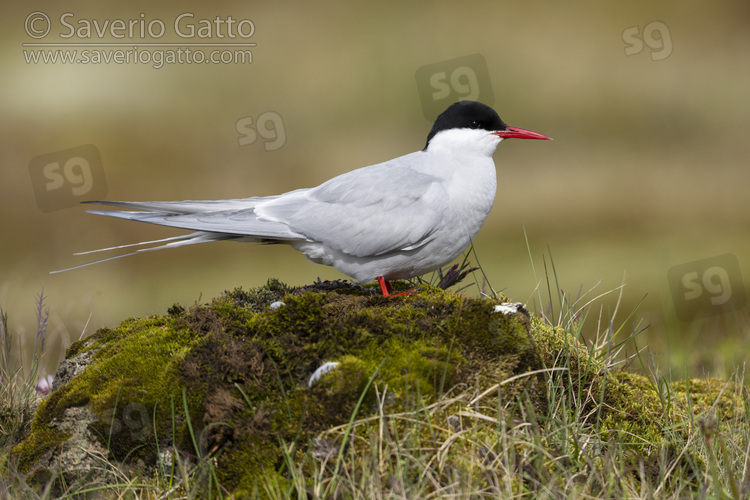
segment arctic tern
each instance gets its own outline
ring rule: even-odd
[[[542,134],[506,125],[492,108],[479,102],[461,101],[453,104],[438,116],[428,136],[425,149],[384,162],[344,173],[316,187],[296,190],[279,195],[225,200],[154,202],[88,201],[137,211],[93,210],[89,213],[191,230],[191,234],[80,253],[76,255],[150,244],[160,245],[54,272],[60,272],[141,252],[208,242],[230,240],[255,243],[285,243],[302,252],[312,262],[331,266],[361,283],[378,280],[383,296],[394,296],[389,281],[418,276],[442,267],[455,259],[468,247],[488,216],[496,195],[496,171],[492,156],[501,140],[510,138],[550,140]]]

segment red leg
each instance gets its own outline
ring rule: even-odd
[[[417,290],[412,290],[404,292],[397,293],[393,293],[392,287],[388,280],[385,280],[381,275],[377,279],[384,297],[394,297],[399,296],[410,295]]]
[[[392,288],[392,287],[388,281],[386,280],[381,276],[380,275],[377,279],[377,280],[380,286],[382,293],[384,297],[388,297],[391,296]]]

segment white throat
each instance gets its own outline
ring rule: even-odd
[[[498,145],[503,139],[485,130],[464,128],[458,129],[442,130],[432,137],[427,147],[427,151],[431,153],[446,154],[453,156],[473,155],[492,156]]]

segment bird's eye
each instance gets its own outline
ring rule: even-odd
[[[480,127],[480,123],[477,121],[472,121],[470,125],[471,130],[472,129],[476,129]]]

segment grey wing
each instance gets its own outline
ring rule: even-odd
[[[249,197],[251,198],[216,200],[200,200],[170,201],[137,202],[125,201],[84,201],[83,204],[90,204],[105,205],[173,215],[207,212],[211,212],[252,208],[262,201],[266,201],[276,197]]]
[[[330,180],[316,188],[297,193],[293,196],[284,196],[256,206],[256,213],[268,219],[282,221],[295,233],[303,234],[308,240],[317,241],[350,255],[359,257],[379,255],[394,251],[418,248],[428,242],[442,219],[447,196],[438,178],[407,168],[402,164],[389,162],[353,171]]]
[[[86,202],[140,210],[136,211],[90,210],[89,213],[197,231],[189,234],[157,240],[117,246],[79,253],[79,255],[149,245],[160,245],[141,249],[128,253],[52,272],[58,273],[143,252],[216,241],[237,240],[252,242],[287,240],[305,240],[304,236],[294,233],[282,222],[264,220],[256,215],[254,207],[260,203],[274,200],[277,196],[230,200],[162,202],[132,202],[106,201]]]
[[[90,213],[215,234],[217,238],[226,239],[227,236],[246,241],[316,241],[343,252],[357,257],[380,255],[393,251],[415,249],[429,242],[444,216],[447,204],[447,194],[437,177],[408,168],[421,160],[420,153],[414,153],[385,163],[362,168],[336,177],[315,188],[301,189],[276,196],[214,201],[153,202],[95,202],[139,211],[92,210]]]
[[[209,232],[261,240],[294,240],[305,239],[302,235],[292,232],[284,223],[263,219],[256,214],[255,208],[258,204],[297,192],[293,191],[284,195],[231,200],[164,202],[133,202],[101,201],[92,203],[109,205],[125,208],[134,208],[143,211],[90,210],[89,213],[184,229]]]

